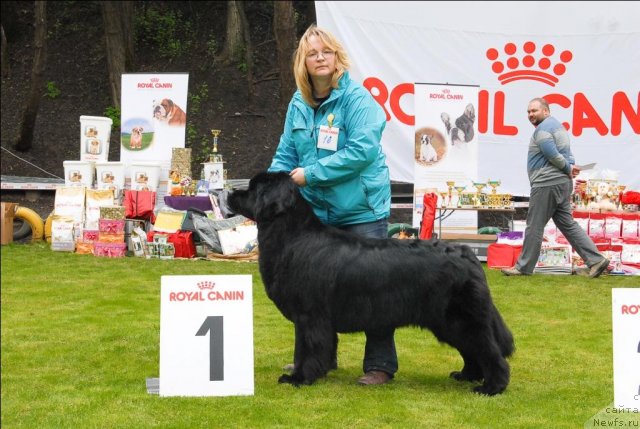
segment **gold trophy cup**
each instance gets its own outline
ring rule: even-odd
[[[213,137],[213,150],[211,155],[210,156],[210,162],[218,162],[220,161],[220,157],[218,154],[218,136],[220,135],[221,131],[222,130],[216,129],[211,129],[211,133]]]
[[[482,183],[474,182],[473,185],[477,189],[475,201],[475,206],[478,207],[482,205],[481,194],[482,194],[482,190],[486,187],[486,183]]]
[[[497,187],[500,186],[501,182],[502,181],[498,180],[492,181],[490,178],[487,183],[492,189],[492,194],[496,194],[497,192]]]
[[[462,207],[462,195],[465,189],[465,186],[455,186],[455,188],[457,192],[458,199],[457,200],[457,206],[458,208]]]

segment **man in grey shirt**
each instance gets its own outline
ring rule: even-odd
[[[531,139],[528,150],[527,168],[531,189],[524,241],[522,251],[514,267],[503,269],[503,274],[510,276],[531,275],[539,258],[544,229],[549,219],[553,219],[556,226],[565,236],[573,248],[581,257],[589,268],[581,273],[592,278],[597,277],[608,268],[609,260],[602,255],[586,233],[573,218],[570,200],[573,186],[572,179],[580,173],[580,169],[574,165],[575,161],[571,152],[569,135],[562,124],[550,115],[550,107],[544,98],[535,98],[529,102],[527,113],[529,120],[536,128]]]

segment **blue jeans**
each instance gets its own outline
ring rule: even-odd
[[[398,368],[398,363],[394,339],[394,327],[393,329],[382,331],[365,331],[366,338],[365,353],[363,363],[363,369],[365,373],[374,370],[383,371],[393,377]],[[353,232],[362,236],[374,238],[388,238],[388,227],[386,218],[378,221],[367,223],[342,226],[338,228],[348,231]]]

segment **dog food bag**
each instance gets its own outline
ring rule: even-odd
[[[80,116],[80,159],[83,161],[108,161],[109,145],[113,120],[107,117],[85,116]]]
[[[84,220],[85,194],[85,187],[58,187],[56,191],[54,203],[54,214],[61,216],[71,216],[76,224],[82,224]]]
[[[74,218],[69,216],[52,215],[51,245],[51,249],[55,251],[66,251],[73,252],[75,249],[74,224]]]
[[[100,218],[100,206],[113,206],[114,202],[114,195],[112,190],[104,189],[100,190],[86,189],[86,205],[85,228],[92,230],[99,229],[98,222]]]

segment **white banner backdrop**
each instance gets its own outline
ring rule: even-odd
[[[531,98],[543,96],[551,102],[551,113],[568,127],[572,140],[572,149],[578,164],[597,163],[595,174],[618,173],[619,182],[631,189],[640,189],[640,48],[640,31],[636,21],[640,13],[640,2],[377,2],[315,1],[318,24],[334,33],[344,44],[352,60],[351,77],[362,82],[385,109],[389,123],[383,135],[383,144],[393,180],[414,183],[414,82],[448,82],[474,84],[480,87],[477,112],[479,157],[477,180],[498,179],[502,181],[501,191],[518,195],[529,195],[529,187],[526,169],[527,146],[533,130],[525,111]]]
[[[186,119],[188,84],[188,73],[169,74],[165,73],[148,73],[122,74],[121,127],[121,154],[120,161],[124,163],[127,169],[127,179],[132,175],[128,167],[135,162],[158,162],[161,166],[160,180],[167,181],[173,148],[185,148],[185,140]]]

